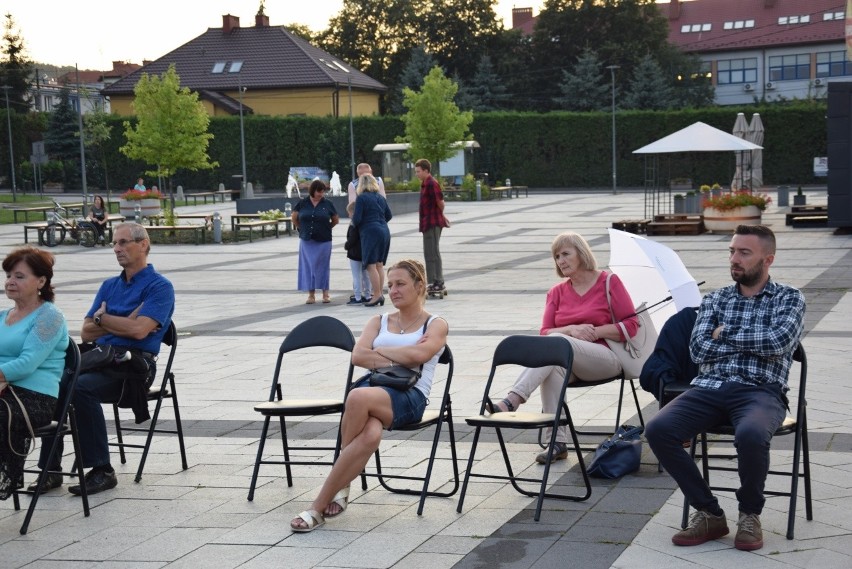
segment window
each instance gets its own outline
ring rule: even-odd
[[[731,21],[725,22],[723,26],[725,30],[739,29],[750,28],[754,28],[755,24],[755,20],[740,20],[736,21]]]
[[[797,54],[799,55],[769,56],[769,81],[776,81],[802,79],[810,79],[810,54]]]
[[[721,60],[717,62],[717,84],[729,84],[757,83],[757,58],[745,58],[741,59]]]
[[[837,20],[841,20],[845,19],[845,13],[842,11],[838,12],[827,12],[823,14],[823,21]]]
[[[217,74],[219,74],[223,72],[225,67],[226,62],[215,62],[212,69],[212,73]]]
[[[778,17],[778,25],[789,25],[802,23],[806,23],[810,22],[810,15],[798,15],[796,16]]]
[[[834,51],[832,52],[818,52],[816,55],[816,77],[819,78],[852,75],[852,63],[846,58],[846,51]]]
[[[700,32],[711,31],[712,27],[712,23],[705,23],[703,24],[686,24],[681,26],[681,33],[696,33]]]
[[[243,61],[232,61],[229,70],[230,73],[239,73],[243,64]]]

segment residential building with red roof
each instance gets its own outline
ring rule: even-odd
[[[755,99],[775,100],[826,96],[828,82],[848,79],[852,74],[852,65],[847,56],[845,40],[846,0],[672,0],[657,6],[669,24],[669,42],[686,52],[698,55],[705,63],[716,91],[716,103],[723,105],[752,103]],[[513,25],[531,34],[536,19],[522,9],[514,9],[519,11],[520,20],[513,19]]]

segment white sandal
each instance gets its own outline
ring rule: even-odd
[[[332,518],[337,516],[343,513],[346,509],[348,505],[348,498],[350,490],[349,485],[336,493],[329,505],[333,503],[338,505],[340,507],[340,511],[336,513],[332,514],[324,513],[325,518]]]
[[[297,517],[304,521],[307,527],[295,526],[291,521],[291,531],[299,533],[305,533],[310,532],[326,523],[323,515],[315,510],[307,510],[300,513]]]

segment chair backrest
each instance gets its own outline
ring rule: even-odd
[[[65,356],[65,362],[61,382],[66,386],[65,399],[59,402],[54,416],[61,426],[66,418],[72,401],[77,380],[80,372],[81,358],[80,351],[78,346],[74,339],[69,336]]]
[[[805,392],[807,376],[807,357],[803,345],[799,343],[793,355],[793,360],[799,363],[800,370],[796,409],[796,420],[800,425],[804,419],[804,415],[806,406],[806,401]]]
[[[355,339],[349,327],[339,320],[328,316],[317,316],[302,322],[292,329],[280,346],[280,354],[308,347],[317,347],[321,346],[332,347],[351,352],[355,345]]]
[[[302,322],[292,329],[280,346],[269,397],[269,401],[273,401],[276,396],[282,397],[279,382],[284,354],[310,347],[327,347],[336,348],[351,353],[355,346],[355,339],[349,327],[338,319],[327,316],[317,316]],[[352,381],[354,367],[350,357],[346,385],[347,394]]]
[[[568,342],[559,336],[529,336],[513,335],[504,339],[498,344],[493,357],[493,366],[512,364],[530,368],[535,368],[555,365],[569,369],[573,361],[573,353]]]

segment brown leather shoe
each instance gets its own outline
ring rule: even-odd
[[[737,524],[738,528],[735,538],[735,548],[739,550],[748,551],[756,550],[763,547],[763,536],[761,523],[758,514],[747,514],[740,512]]]
[[[672,541],[675,545],[682,546],[690,546],[699,545],[711,540],[717,539],[727,535],[729,531],[724,514],[720,516],[715,516],[703,510],[698,510],[693,514],[687,527],[673,536]]]
[[[46,492],[53,489],[61,487],[63,483],[63,477],[61,474],[47,473],[45,477],[42,489],[42,493]],[[37,484],[38,480],[31,483],[27,489],[28,492],[35,492],[37,488]]]

